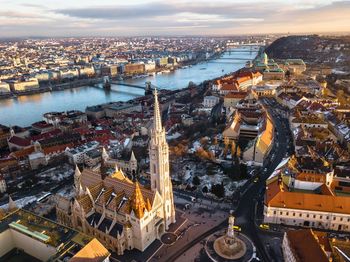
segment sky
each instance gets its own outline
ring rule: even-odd
[[[0,0],[0,37],[19,37],[42,36],[54,37],[67,36],[115,36],[196,35],[223,35],[281,33],[297,33],[350,32],[350,1],[300,0],[243,0],[155,0],[18,0]]]

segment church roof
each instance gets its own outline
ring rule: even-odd
[[[103,180],[100,173],[87,169],[83,169],[81,177],[82,185],[83,189],[88,188],[95,205],[105,206],[108,209],[113,211],[116,210],[117,212],[130,214],[131,211],[134,211],[135,217],[142,218],[146,208],[149,212],[152,208],[152,207],[155,196],[155,192],[146,188],[138,183],[134,183],[125,177],[115,176],[109,176],[104,179]],[[86,212],[90,211],[92,209],[93,205],[92,201],[88,194],[84,194],[76,199]]]
[[[79,196],[77,200],[79,204],[85,211],[86,212],[90,211],[92,209],[93,205],[93,203],[92,203],[90,198],[87,194],[85,195]]]
[[[111,175],[111,177],[127,182],[132,184],[133,182],[127,177],[126,177],[121,169],[117,170]]]

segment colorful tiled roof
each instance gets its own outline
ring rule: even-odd
[[[71,262],[80,262],[84,261],[95,262],[101,262],[105,261],[106,258],[110,256],[110,252],[95,238],[92,240],[84,247],[69,260]]]
[[[316,194],[312,193],[292,192],[288,191],[287,185],[276,180],[268,185],[266,192],[265,204],[268,206],[284,208],[306,210],[311,210],[316,211],[337,213],[344,214],[350,214],[350,198],[341,196],[335,196],[327,194]]]

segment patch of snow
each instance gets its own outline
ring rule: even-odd
[[[19,209],[20,208],[21,208],[29,204],[37,201],[37,197],[33,196],[27,196],[29,197],[25,197],[14,201]],[[8,204],[7,204],[0,206],[0,209],[6,209],[8,208]]]

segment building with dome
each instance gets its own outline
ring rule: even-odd
[[[163,233],[169,229],[169,225],[175,222],[175,210],[171,180],[169,172],[169,163],[168,146],[165,136],[165,129],[162,127],[157,92],[155,90],[154,123],[152,130],[149,150],[151,186],[144,186],[127,178],[121,168],[116,167],[113,175],[107,175],[100,171],[85,169],[81,172],[77,167],[74,176],[75,196],[71,199],[58,197],[56,210],[58,222],[95,237],[110,250],[120,255],[126,250],[136,249],[143,251],[155,240],[160,238]]]
[[[263,75],[263,80],[280,79],[284,79],[284,69],[280,68],[279,64],[274,61],[274,59],[270,59],[265,52],[262,52],[253,62],[253,66],[254,70],[261,72]]]

